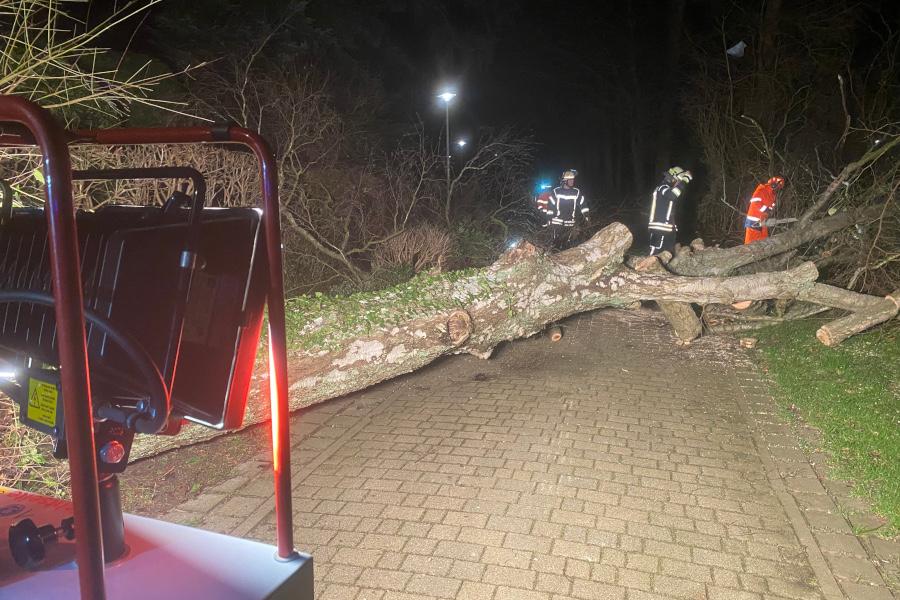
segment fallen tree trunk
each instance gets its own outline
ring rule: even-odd
[[[528,243],[504,255],[495,265],[464,279],[426,291],[426,297],[465,298],[478,290],[489,290],[482,296],[460,304],[452,310],[441,310],[406,321],[389,322],[364,336],[353,330],[333,351],[299,352],[290,357],[293,391],[307,404],[354,391],[424,366],[445,353],[467,353],[487,359],[497,345],[505,341],[529,336],[544,330],[546,325],[577,313],[605,307],[624,307],[641,300],[689,303],[729,303],[739,299],[792,298],[813,285],[818,273],[812,262],[786,272],[725,278],[697,278],[676,276],[666,272],[654,273],[639,272],[622,265],[624,252],[631,244],[631,233],[621,224],[612,224],[580,246],[552,255],[544,255]],[[449,334],[452,322],[464,322],[455,337]],[[310,333],[322,324],[314,320],[308,327]]]
[[[690,304],[729,304],[737,300],[796,299],[835,303],[847,297],[815,282],[819,272],[810,261],[789,270],[731,277],[684,277],[654,267],[648,272],[630,268],[622,260],[633,239],[627,228],[618,223],[608,226],[580,246],[554,254],[546,254],[526,243],[504,254],[496,263],[484,269],[421,277],[387,290],[349,297],[305,296],[288,302],[290,404],[294,410],[372,386],[377,383],[419,369],[445,354],[467,353],[487,359],[498,344],[544,331],[547,325],[575,314],[606,307],[629,308],[644,300],[677,304],[693,313]],[[217,432],[190,426],[174,438],[142,437],[135,443],[134,457],[144,456],[214,436]],[[245,426],[268,419],[267,404],[256,400],[249,402]]]

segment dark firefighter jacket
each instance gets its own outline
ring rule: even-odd
[[[586,218],[589,210],[586,200],[579,188],[560,186],[553,189],[549,196],[548,202],[544,211],[550,218],[550,224],[570,227],[574,226],[578,217]]]
[[[652,231],[671,233],[677,230],[675,222],[675,203],[683,193],[687,185],[684,181],[676,180],[667,176],[659,186],[653,192],[648,228]]]

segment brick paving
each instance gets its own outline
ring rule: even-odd
[[[604,311],[568,320],[562,343],[536,338],[505,345],[490,361],[453,356],[415,374],[304,411],[293,420],[294,502],[297,547],[314,555],[318,599],[351,600],[507,600],[710,598],[724,600],[829,599],[890,600],[900,569],[900,544],[853,534],[874,521],[845,485],[828,480],[821,457],[801,450],[802,435],[779,418],[766,381],[732,340],[707,338],[687,349],[675,348],[666,323],[656,313]],[[274,538],[269,458],[262,453],[237,469],[232,479],[203,493],[168,514],[172,520],[271,542]]]

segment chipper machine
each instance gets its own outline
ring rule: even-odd
[[[312,558],[293,549],[285,323],[277,171],[272,152],[258,134],[233,126],[65,130],[47,111],[21,98],[0,96],[0,145],[38,147],[46,202],[36,207],[14,206],[10,185],[0,185],[0,389],[16,402],[21,422],[53,437],[55,457],[68,460],[71,473],[71,502],[0,487],[0,599],[150,599],[313,598]],[[187,422],[226,431],[241,426],[255,368],[263,364],[258,349],[263,323],[267,325],[268,396],[271,404],[272,450],[277,547],[123,513],[117,477],[125,471],[135,435],[173,435]],[[83,144],[114,146],[160,144],[214,144],[241,146],[255,155],[259,166],[262,200],[258,207],[219,208],[207,206],[204,174],[184,164],[88,171],[71,169],[70,147]],[[105,205],[96,210],[75,210],[72,180],[161,179],[191,182],[160,206]]]

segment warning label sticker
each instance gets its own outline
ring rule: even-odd
[[[58,392],[57,388],[54,384],[32,378],[29,378],[27,413],[27,419],[52,427],[56,426],[56,420],[58,397]]]

